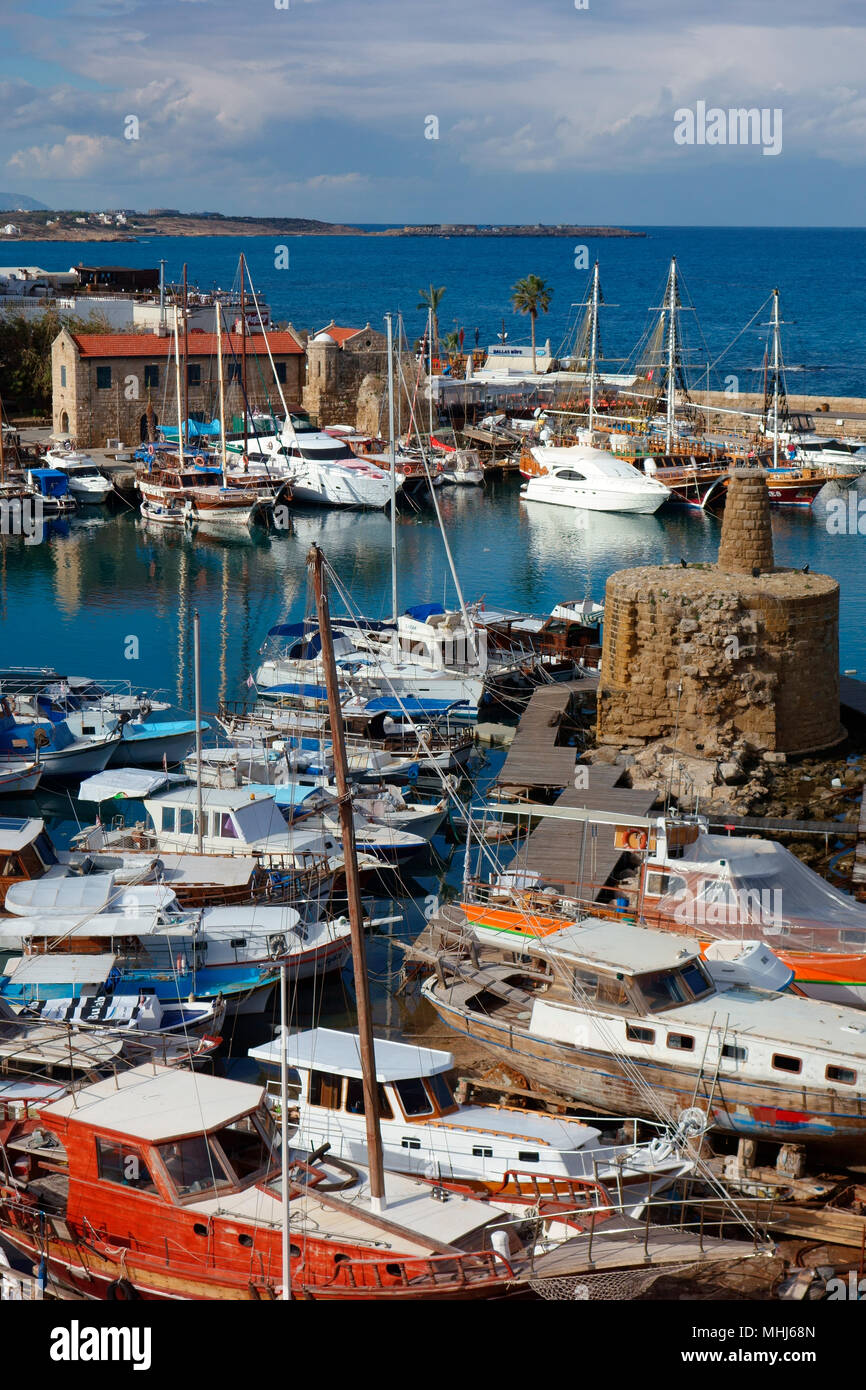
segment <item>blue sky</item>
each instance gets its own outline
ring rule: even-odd
[[[860,0],[738,0],[698,9],[688,0],[590,0],[583,11],[567,0],[287,0],[179,0],[4,0],[0,29],[4,76],[0,84],[0,187],[56,207],[160,207],[368,222],[457,221],[747,225],[863,225],[866,220],[866,13]],[[674,143],[674,111],[700,101],[711,107],[779,108],[783,114],[782,151],[770,158],[757,146],[684,146]],[[138,116],[140,139],[124,140],[124,119]],[[438,117],[438,140],[424,138],[428,116]]]

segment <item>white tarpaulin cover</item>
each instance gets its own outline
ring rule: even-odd
[[[174,781],[188,779],[157,771],[117,768],[98,773],[83,781],[78,792],[78,799],[97,803],[111,799],[142,799],[165,787]]]
[[[844,950],[866,945],[866,906],[828,883],[784,847],[768,840],[734,838],[701,833],[693,844],[686,846],[682,858],[669,863],[670,878],[665,895],[659,900],[659,912],[699,934],[705,929],[713,937],[739,938],[758,934],[779,946]]]

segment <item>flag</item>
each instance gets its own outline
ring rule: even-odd
[[[464,342],[465,334],[463,329],[461,326],[458,336],[459,344],[462,350]]]
[[[254,686],[254,680],[251,674],[249,674],[246,683],[248,689]]]

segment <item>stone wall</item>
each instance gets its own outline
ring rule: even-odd
[[[830,577],[778,570],[757,576],[729,574],[713,565],[646,567],[618,572],[607,581],[603,660],[598,702],[599,742],[621,743],[630,739],[650,740],[675,736],[678,751],[713,757],[733,746],[748,744],[759,750],[797,753],[830,746],[845,734],[839,722],[838,632],[839,587]]]
[[[152,359],[137,357],[104,359],[81,358],[73,337],[64,329],[52,345],[53,407],[53,432],[73,438],[81,448],[104,448],[108,438],[119,438],[126,444],[136,446],[142,438],[142,424],[150,398],[158,425],[176,427],[178,419],[175,364],[165,353],[166,340],[153,337],[157,348]],[[200,366],[200,384],[188,387],[189,413],[200,412],[209,420],[218,416],[218,365],[211,356],[196,355],[191,334],[189,363]],[[260,371],[251,357],[247,369],[247,397],[252,407],[282,409],[269,364],[262,363]],[[297,354],[283,356],[274,353],[275,363],[286,363],[286,381],[282,388],[288,407],[298,409],[301,401],[304,356]],[[241,413],[243,396],[239,380],[226,384],[225,394],[227,422]],[[144,382],[146,364],[158,367],[158,386],[148,388]],[[111,381],[108,387],[97,386],[97,367],[110,367]]]

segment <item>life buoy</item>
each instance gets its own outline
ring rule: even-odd
[[[646,832],[633,831],[628,834],[627,841],[629,848],[639,850],[644,850],[647,845],[647,837]]]
[[[153,456],[155,452],[155,447],[153,443],[149,443],[147,447],[147,453],[151,456]]]
[[[205,463],[205,459],[201,454],[195,456],[194,463],[196,467],[204,467]]]
[[[126,1279],[119,1279],[108,1286],[106,1293],[107,1300],[112,1301],[134,1301],[140,1299],[140,1295],[131,1282]]]

